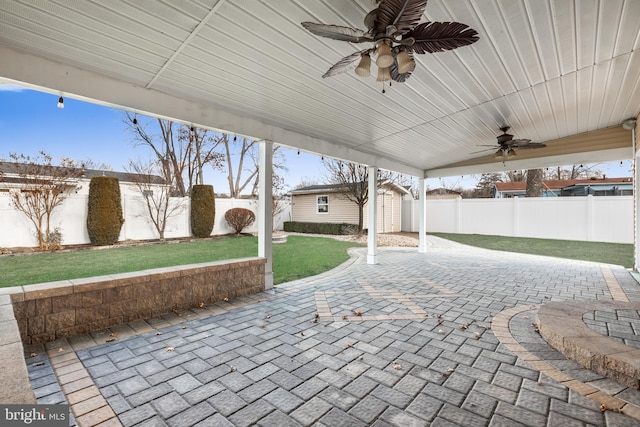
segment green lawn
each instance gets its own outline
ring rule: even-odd
[[[0,257],[0,287],[5,287],[128,272],[175,265],[181,265],[255,256],[258,254],[258,238],[251,236],[235,236],[216,239],[187,242],[75,251]],[[277,284],[322,273],[340,264],[348,259],[347,248],[360,245],[328,238],[300,236],[288,236],[287,244],[273,244],[273,259],[274,283]]]
[[[429,233],[436,236],[472,246],[503,251],[541,255],[556,257],[599,262],[620,265],[629,268],[633,268],[633,244],[623,244],[543,239],[507,237],[490,235],[439,233]]]

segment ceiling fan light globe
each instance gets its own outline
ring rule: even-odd
[[[390,45],[386,42],[382,42],[378,48],[377,52],[378,54],[376,61],[376,65],[381,68],[387,68],[393,64],[394,59],[392,55]]]
[[[404,50],[397,54],[398,69],[398,73],[403,74],[413,71],[415,67],[415,61],[411,57],[407,51]]]
[[[502,159],[504,156],[503,150],[500,147],[495,153],[493,157],[495,158],[493,159]]]
[[[512,158],[516,156],[516,154],[515,150],[511,148],[507,152],[507,158]]]
[[[365,54],[366,55],[362,55],[361,59],[358,65],[355,70],[355,73],[359,76],[364,78],[370,76],[371,59],[369,55]]]
[[[379,67],[377,76],[376,81],[379,82],[383,82],[391,80],[391,76],[389,67]]]

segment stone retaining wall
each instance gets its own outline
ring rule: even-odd
[[[146,319],[176,310],[196,308],[201,304],[208,305],[213,302],[256,293],[264,290],[265,258],[247,258],[245,259],[163,268],[109,276],[104,276],[2,289],[0,293],[10,296],[21,339],[24,344],[36,344],[106,328],[139,319]]]

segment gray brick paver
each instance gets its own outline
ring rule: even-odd
[[[167,420],[167,424],[172,427],[177,427],[192,426],[214,414],[215,410],[206,402],[202,402],[194,406],[191,406],[187,409],[172,417]]]
[[[147,321],[148,325],[165,326],[160,336],[153,331],[76,352],[99,388],[127,425],[162,423],[169,425],[261,425],[265,426],[326,425],[422,426],[473,425],[507,426],[528,425],[624,425],[630,418],[610,412],[601,414],[597,404],[532,369],[503,346],[488,327],[494,315],[507,308],[550,301],[609,297],[598,265],[476,250],[435,250],[425,255],[406,251],[380,251],[381,265],[369,266],[360,261],[330,279],[320,279],[312,285],[277,286],[272,293],[218,304],[226,308],[245,300],[250,304],[208,317],[179,320],[174,314]],[[335,294],[327,297],[334,315],[343,309],[348,316],[355,307],[371,314],[400,313],[408,309],[396,300],[369,298],[358,279],[379,291],[421,294],[435,292],[438,284],[459,295],[454,298],[417,298],[410,300],[430,315],[421,319],[388,321],[312,322],[316,309],[313,291],[359,292]],[[601,378],[569,362],[552,349],[531,329],[535,308],[512,319],[514,334],[524,337],[524,346],[582,381],[593,381],[610,391],[621,391]],[[42,387],[54,384],[43,374],[33,382]],[[629,275],[621,269],[613,268],[621,281]],[[466,330],[460,329],[460,324],[474,321]],[[167,346],[175,346],[175,352],[166,352]],[[437,323],[437,315],[442,314],[442,325]],[[403,368],[394,370],[394,361]]]
[[[190,404],[183,399],[179,394],[175,392],[171,392],[153,401],[152,405],[160,416],[166,419],[171,417],[185,410],[190,407]]]
[[[263,399],[268,402],[276,408],[286,414],[290,413],[292,411],[304,403],[304,401],[297,396],[281,388],[277,388],[272,391],[264,396]]]
[[[257,400],[250,405],[240,410],[229,417],[228,418],[232,424],[238,427],[247,427],[255,424],[261,419],[265,417],[274,410],[274,407],[265,400]]]
[[[235,394],[228,390],[226,390],[215,395],[206,401],[215,409],[215,410],[225,416],[229,416],[247,405],[247,403]]]
[[[184,394],[183,396],[186,401],[191,404],[195,404],[214,396],[219,393],[225,389],[222,385],[215,382],[210,382],[192,390]]]
[[[272,412],[267,416],[258,421],[258,426],[263,427],[301,427],[303,426],[289,416],[277,410]]]

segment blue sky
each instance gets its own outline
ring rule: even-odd
[[[11,152],[34,156],[42,149],[52,155],[56,164],[63,155],[78,161],[90,159],[97,164],[106,163],[115,171],[124,171],[130,159],[150,159],[153,153],[147,148],[137,146],[123,122],[124,111],[66,98],[64,102],[64,109],[57,108],[58,96],[51,94],[0,84],[0,159],[8,159]],[[302,152],[298,157],[297,152],[283,147],[287,171],[283,172],[286,184],[291,188],[295,187],[301,180],[321,182],[324,169],[318,156]],[[207,168],[205,180],[220,192],[229,191],[225,173]]]
[[[66,98],[64,110],[57,108],[57,95],[25,89],[10,85],[4,85],[0,81],[0,159],[8,159],[11,152],[33,156],[43,149],[57,160],[64,156],[80,161],[90,159],[99,164],[106,163],[115,171],[124,171],[130,159],[150,159],[151,150],[135,146],[131,136],[122,120],[124,113],[119,110]],[[322,183],[325,170],[318,156],[303,152],[298,156],[296,151],[283,148],[287,170],[282,174],[289,189],[293,188],[302,181]],[[480,176],[466,176],[427,180],[428,188],[445,187],[449,188],[458,187],[473,188]],[[619,161],[597,166],[609,177],[631,176],[631,163],[625,160],[621,166]],[[208,184],[213,184],[216,191],[227,192],[226,173],[209,169],[206,173],[205,180]]]

